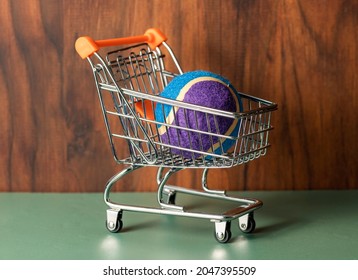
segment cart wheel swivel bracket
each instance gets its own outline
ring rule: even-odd
[[[231,225],[231,221],[216,221],[215,224],[215,237],[218,242],[223,243],[227,243],[231,238],[231,228],[230,230]]]
[[[122,223],[122,211],[113,209],[107,209],[107,216],[106,225],[108,230],[112,232],[119,232],[121,229],[123,224]]]

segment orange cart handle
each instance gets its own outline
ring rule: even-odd
[[[96,41],[91,38],[87,36],[81,37],[77,39],[75,44],[75,48],[79,55],[84,59],[90,56],[95,52],[96,52],[103,47],[116,46],[128,44],[143,43],[147,43],[151,49],[154,49],[160,45],[167,40],[166,36],[159,30],[155,28],[150,28],[143,34],[145,35],[120,38],[101,40],[96,40]]]

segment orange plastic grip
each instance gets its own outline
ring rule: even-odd
[[[90,56],[95,52],[97,52],[100,48],[104,47],[115,46],[130,44],[140,43],[144,42],[148,44],[152,50],[160,45],[167,40],[166,36],[159,30],[155,28],[150,28],[143,34],[145,35],[120,38],[101,40],[97,40],[95,41],[91,38],[87,36],[81,37],[77,39],[75,44],[75,48],[79,55],[84,59]]]

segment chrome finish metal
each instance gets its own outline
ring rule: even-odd
[[[137,44],[108,52],[104,59],[98,52],[87,59],[91,67],[93,74],[111,150],[116,162],[128,166],[112,177],[106,184],[103,196],[105,202],[109,208],[107,212],[107,227],[111,230],[115,230],[117,222],[121,217],[123,211],[140,212],[207,219],[215,223],[215,230],[218,241],[223,238],[231,220],[238,219],[242,229],[247,227],[249,214],[262,206],[262,202],[256,199],[240,198],[227,195],[226,190],[215,190],[208,187],[207,176],[210,168],[227,168],[246,163],[265,155],[269,146],[269,133],[272,129],[271,120],[271,113],[277,109],[277,105],[272,102],[242,93],[240,95],[243,105],[243,111],[234,113],[205,107],[165,98],[159,95],[174,77],[183,74],[180,64],[168,44],[164,43],[152,51],[147,44]],[[158,207],[149,207],[112,202],[109,196],[114,185],[125,176],[140,168],[154,166],[158,168],[156,179],[158,187],[157,196]],[[212,117],[217,128],[220,118],[228,118],[237,121],[240,125],[237,135],[228,136],[220,134],[216,128],[208,131],[202,131],[192,127],[179,126],[174,123],[166,123],[165,118],[151,117],[150,111],[155,111],[156,106],[164,105],[182,109],[188,117],[188,112],[193,112],[194,123],[198,123],[197,114],[204,114],[208,124]],[[187,210],[184,206],[174,204],[177,194],[193,195],[213,199],[235,202],[238,206],[223,213],[210,213]],[[192,143],[187,147],[180,147],[162,141],[158,130],[160,126],[211,139],[211,149],[205,151],[202,147],[194,149]],[[186,168],[202,168],[203,172],[201,181],[202,191],[170,185],[168,182],[172,175]],[[234,145],[230,150],[224,153],[213,152],[215,143],[213,139],[217,139],[222,150],[224,140],[233,141]],[[189,152],[200,156],[184,156],[183,152]]]
[[[207,181],[207,176],[209,169],[207,168],[205,168],[203,172],[202,179],[202,186],[203,190],[209,193],[221,195],[225,195],[226,193],[226,191],[222,190],[211,190],[208,188]]]

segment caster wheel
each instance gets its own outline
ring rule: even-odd
[[[226,222],[225,230],[223,231],[218,231],[216,228],[214,234],[216,240],[220,243],[227,243],[231,238],[232,234],[230,228],[230,222]]]
[[[123,225],[123,223],[121,219],[118,219],[116,223],[106,221],[106,227],[109,231],[113,233],[117,233],[122,229]]]
[[[255,230],[256,226],[256,223],[253,217],[253,214],[250,213],[248,217],[246,225],[245,223],[241,223],[239,219],[239,226],[240,230],[244,233],[251,233]]]
[[[220,243],[226,243],[231,239],[231,235],[232,235],[230,230],[225,230],[225,232],[221,234],[217,234],[215,231],[215,236],[216,240]]]

